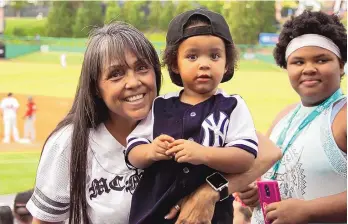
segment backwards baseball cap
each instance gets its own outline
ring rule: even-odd
[[[166,40],[167,45],[173,45],[185,39],[193,36],[204,35],[211,35],[219,37],[226,41],[228,43],[232,44],[233,42],[232,37],[230,33],[228,25],[223,16],[217,13],[204,9],[195,9],[183,13],[177,16],[170,22],[167,33]],[[200,15],[206,17],[209,21],[211,25],[205,26],[198,26],[194,27],[184,30],[185,26],[189,20],[193,15]]]

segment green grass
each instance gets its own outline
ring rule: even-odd
[[[55,52],[49,52],[45,53],[41,52],[36,52],[34,53],[25,55],[18,57],[13,61],[18,62],[28,62],[33,63],[48,64],[52,65],[53,64],[59,64],[60,62],[60,57],[62,53],[65,53],[67,57],[67,63],[70,67],[71,65],[76,66],[81,66],[83,61],[83,54],[81,53],[75,53]]]
[[[60,67],[59,60],[60,53],[52,52],[48,53],[36,53],[24,56],[8,61],[0,61],[0,90],[5,93],[10,91],[21,94],[40,95],[73,98],[76,90],[77,83],[81,68],[82,54],[69,53],[67,56],[68,67],[64,69]],[[245,61],[241,60],[232,80],[227,83],[221,84],[221,88],[232,94],[240,94],[246,102],[251,112],[257,129],[262,132],[266,132],[271,123],[280,110],[289,104],[300,101],[290,86],[286,72],[274,65],[259,61]],[[0,158],[0,194],[11,193],[26,189],[33,186],[39,153],[29,153],[1,153]],[[171,83],[168,73],[163,68],[163,75],[164,79],[161,94],[178,90],[179,88]],[[346,79],[343,79],[342,86],[345,93],[346,91]]]
[[[35,18],[24,18],[20,17],[22,18],[6,18],[5,21],[6,25],[5,26],[4,34],[7,35],[11,35],[9,36],[15,35],[15,29],[20,29],[21,31],[19,32],[23,32],[24,36],[34,36],[37,34],[41,35],[41,36],[45,34],[45,26],[47,19],[45,18],[38,20]]]
[[[40,154],[39,152],[32,153],[26,152],[28,153],[22,153],[16,152],[14,153],[1,153],[0,160],[0,194],[8,194],[27,190],[33,188],[35,181],[35,177]]]
[[[1,92],[13,92],[19,94],[42,95],[47,96],[72,98],[74,96],[80,72],[80,65],[70,66],[64,69],[60,66],[58,57],[56,64],[49,64],[32,62],[24,60],[23,62],[17,59],[10,62],[0,62],[1,71],[0,72],[0,88]],[[45,56],[43,56],[41,60],[45,61]]]
[[[150,41],[155,42],[164,42],[166,41],[165,36],[166,38],[166,33],[164,32],[152,32],[154,33],[148,32],[143,33],[145,34],[145,35]]]
[[[0,62],[1,68],[4,68],[0,72],[0,88],[2,92],[13,92],[25,94],[51,96],[72,98],[75,93],[82,62],[83,58],[82,54],[74,53],[67,53],[67,59],[68,67],[64,69],[60,66],[59,61],[60,53],[53,52],[47,53],[35,53],[27,55],[14,59],[9,62]],[[221,87],[231,94],[240,94],[246,101],[253,115],[257,129],[263,132],[265,132],[278,112],[288,104],[300,101],[292,89],[290,85],[285,71],[271,64],[256,60],[252,61],[241,60],[235,73],[233,78],[230,82],[222,84]],[[165,93],[178,90],[180,88],[172,84],[167,72],[164,68],[163,75],[164,79],[161,93]],[[347,87],[343,85],[344,91]]]

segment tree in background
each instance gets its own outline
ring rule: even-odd
[[[173,19],[175,10],[175,6],[172,1],[167,1],[163,3],[162,10],[159,17],[159,26],[162,31],[167,31],[169,23],[172,19]]]
[[[149,5],[149,10],[148,21],[151,26],[150,29],[151,29],[155,32],[159,30],[160,28],[160,17],[161,13],[163,10],[162,6],[160,1],[151,1]]]
[[[199,1],[198,3],[203,7],[215,12],[218,13],[222,14],[224,3],[224,1]]]
[[[10,5],[12,9],[13,8],[14,9],[16,13],[16,17],[20,17],[20,13],[22,9],[29,5],[29,4],[31,4],[26,1],[11,1]]]
[[[83,2],[75,1],[55,1],[47,3],[51,6],[47,21],[46,29],[47,33],[39,35],[45,35],[55,37],[86,37],[91,27],[102,25],[104,21],[108,23],[115,20],[127,22],[141,30],[149,32],[167,31],[169,23],[174,16],[191,9],[199,7],[204,7],[216,12],[221,13],[226,19],[229,24],[234,39],[237,44],[257,44],[259,33],[264,32],[276,32],[275,7],[275,2],[271,1],[231,1],[229,2],[220,0],[216,1],[208,1],[200,0],[198,1],[121,1],[104,2],[90,1]],[[106,10],[101,4],[107,4]],[[105,13],[105,20],[102,18]],[[14,2],[19,4],[21,2]]]
[[[274,1],[249,1],[247,2],[226,2],[224,6],[223,13],[230,27],[231,33],[236,44],[258,44],[258,37],[261,32],[276,32],[277,28],[276,27],[275,12]]]
[[[104,19],[102,12],[101,2],[91,1],[84,1],[86,2],[81,2],[81,6],[78,8],[75,22],[72,28],[74,37],[87,37],[90,30],[94,27],[99,27],[103,25]]]
[[[199,8],[199,4],[196,2],[184,1],[181,1],[177,2],[177,3],[175,11],[174,16],[178,15],[186,11],[197,8],[198,6]]]
[[[120,6],[118,2],[109,2],[106,9],[105,22],[108,23],[112,22],[113,21],[123,21],[124,19],[123,11]]]
[[[270,1],[255,1],[254,4],[255,11],[259,12],[258,13],[258,23],[256,24],[258,29],[256,31],[258,34],[262,32],[271,33],[275,33],[277,30],[277,22],[275,18],[275,11],[274,2]]]
[[[75,20],[76,10],[78,6],[76,2],[70,1],[55,1],[52,5],[51,9],[48,15],[47,23],[46,28],[47,26],[47,36],[56,37],[71,37],[73,36],[72,25],[70,24],[74,24]]]
[[[145,11],[144,11],[147,6],[147,2],[141,1],[126,1],[123,6],[122,10],[124,13],[124,21],[131,24],[132,25],[140,30],[144,30],[144,29],[148,28],[148,25],[152,25],[147,23],[146,18]]]

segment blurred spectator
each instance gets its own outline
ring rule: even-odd
[[[35,35],[35,40],[38,42],[40,42],[40,35],[38,34]]]
[[[10,143],[10,135],[12,129],[13,138],[15,142],[19,142],[19,136],[17,126],[17,109],[19,108],[19,104],[16,98],[14,98],[12,93],[8,93],[7,97],[6,97],[2,100],[0,104],[0,108],[2,113],[4,125],[4,137],[3,142],[6,143]]]
[[[29,96],[28,99],[27,105],[27,109],[25,114],[23,118],[25,119],[24,130],[24,137],[25,139],[29,139],[31,142],[35,141],[36,133],[34,124],[36,119],[36,105],[31,96]]]
[[[11,209],[9,206],[0,206],[0,224],[13,224],[14,222],[14,221]]]
[[[38,13],[38,15],[36,17],[37,20],[42,20],[43,18],[43,13],[39,12],[41,13]]]
[[[253,51],[254,50],[250,48],[248,49],[247,50],[243,55],[243,58],[246,60],[251,60],[255,59],[255,55]]]
[[[27,210],[26,205],[33,193],[33,190],[29,190],[27,191],[18,193],[15,198],[14,201],[14,205],[13,212],[16,223],[17,224],[29,224],[31,223],[33,218],[30,212]]]

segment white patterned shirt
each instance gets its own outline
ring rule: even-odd
[[[124,154],[125,149],[109,132],[103,123],[95,130],[91,130],[89,139],[90,147],[88,151],[88,163],[86,183],[87,212],[91,223],[98,224],[110,223],[117,224],[124,224],[128,222],[132,195],[141,176],[141,171],[126,165]],[[72,126],[68,126],[63,128],[49,138],[45,146],[40,162],[37,173],[36,184],[34,193],[27,205],[28,209],[33,216],[41,220],[49,222],[58,222],[67,220],[69,217],[69,206],[70,194],[69,190],[70,172],[70,162]]]
[[[307,200],[311,200],[344,192],[347,188],[347,160],[346,156],[338,147],[336,143],[331,129],[332,125],[331,117],[332,111],[332,106],[325,110],[309,124],[303,130],[284,155],[276,178],[278,182],[282,200],[292,198]],[[283,145],[287,145],[291,138],[304,118],[313,111],[316,107],[305,107],[301,105],[300,109],[292,122],[291,127],[288,132]],[[273,142],[277,142],[282,130],[286,127],[294,109],[279,121],[272,131],[270,138]],[[252,224],[264,224],[264,220],[260,207],[254,209]],[[273,173],[271,168],[262,178],[265,179],[270,179]]]

